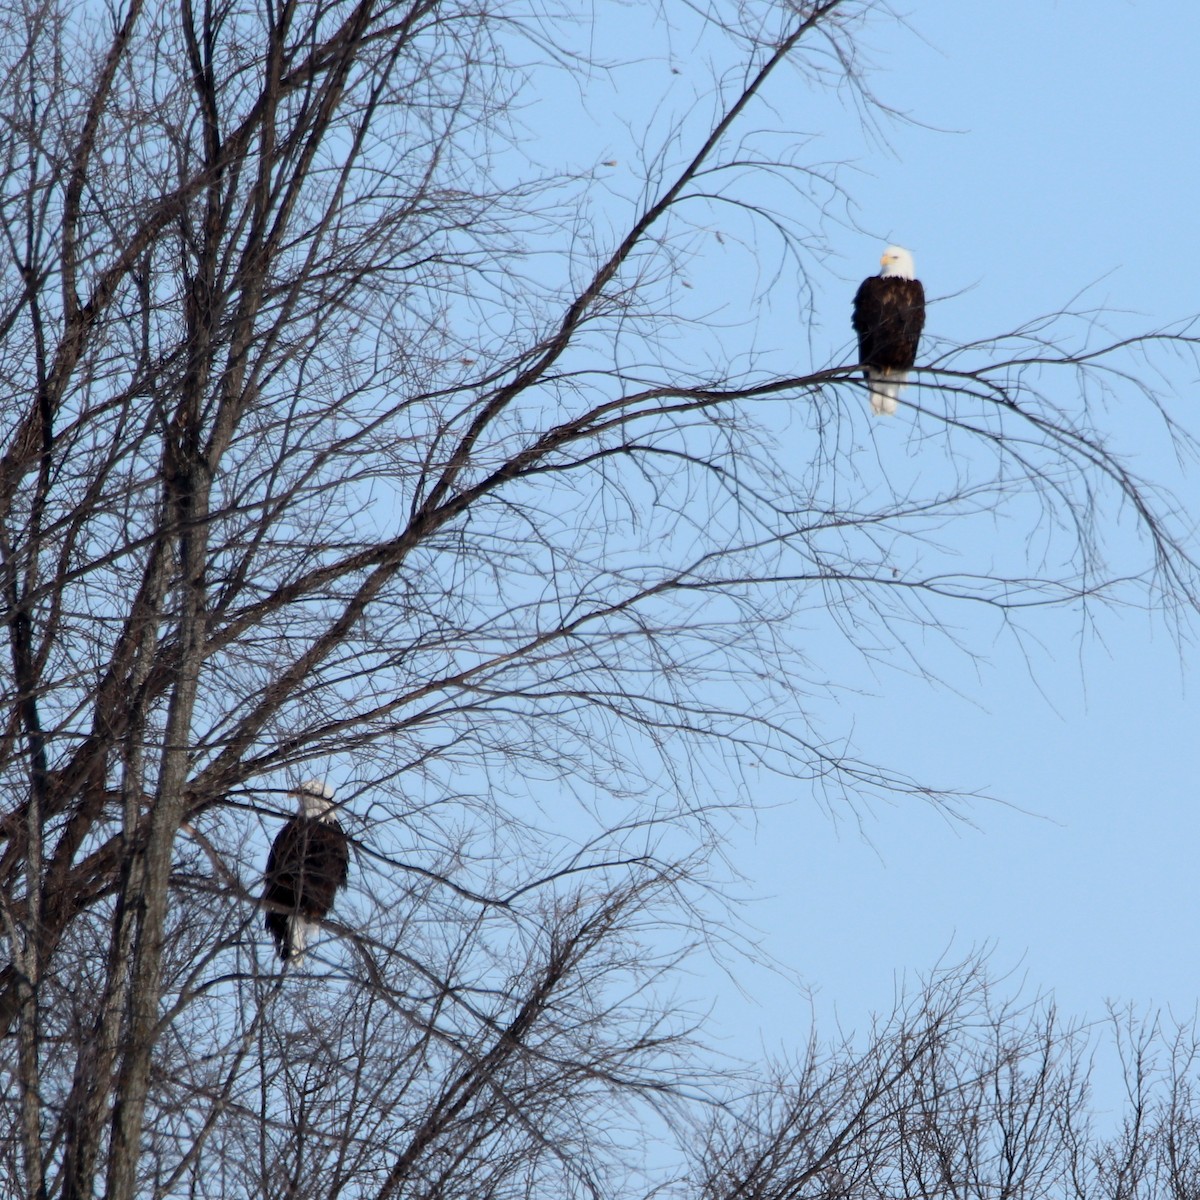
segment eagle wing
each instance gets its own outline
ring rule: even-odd
[[[318,918],[325,916],[332,907],[336,891],[347,884],[349,863],[349,845],[344,831],[336,820],[310,820],[299,891],[299,907],[304,916]]]

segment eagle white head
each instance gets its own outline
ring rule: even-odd
[[[299,799],[302,814],[309,819],[333,820],[333,803],[334,791],[324,780],[308,779],[290,793]]]
[[[882,277],[894,277],[911,280],[916,278],[914,260],[911,252],[901,246],[891,245],[885,249],[880,260]]]

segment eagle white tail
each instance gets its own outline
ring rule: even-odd
[[[868,374],[872,412],[877,415],[892,415],[897,411],[899,394],[907,378],[907,371],[884,371],[869,369]]]
[[[303,964],[309,933],[317,927],[299,915],[294,914],[287,917],[287,953],[286,957],[293,967],[299,967]]]

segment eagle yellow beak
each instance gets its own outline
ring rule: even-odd
[[[885,254],[881,256],[879,261],[881,266],[885,266],[890,260],[890,256]]]

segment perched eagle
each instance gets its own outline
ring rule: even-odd
[[[349,843],[334,814],[332,789],[319,780],[308,780],[292,793],[300,800],[298,814],[287,821],[275,839],[267,862],[263,900],[272,906],[265,916],[265,927],[272,936],[280,957],[298,964],[302,961],[308,934],[331,909],[336,891],[347,883],[349,863]]]
[[[912,253],[898,246],[888,246],[880,260],[882,269],[879,275],[865,278],[854,297],[853,326],[858,336],[859,360],[866,369],[864,374],[869,383],[872,410],[876,414],[893,414],[897,408],[899,393],[914,362],[925,318],[925,300],[922,284],[916,279]]]

